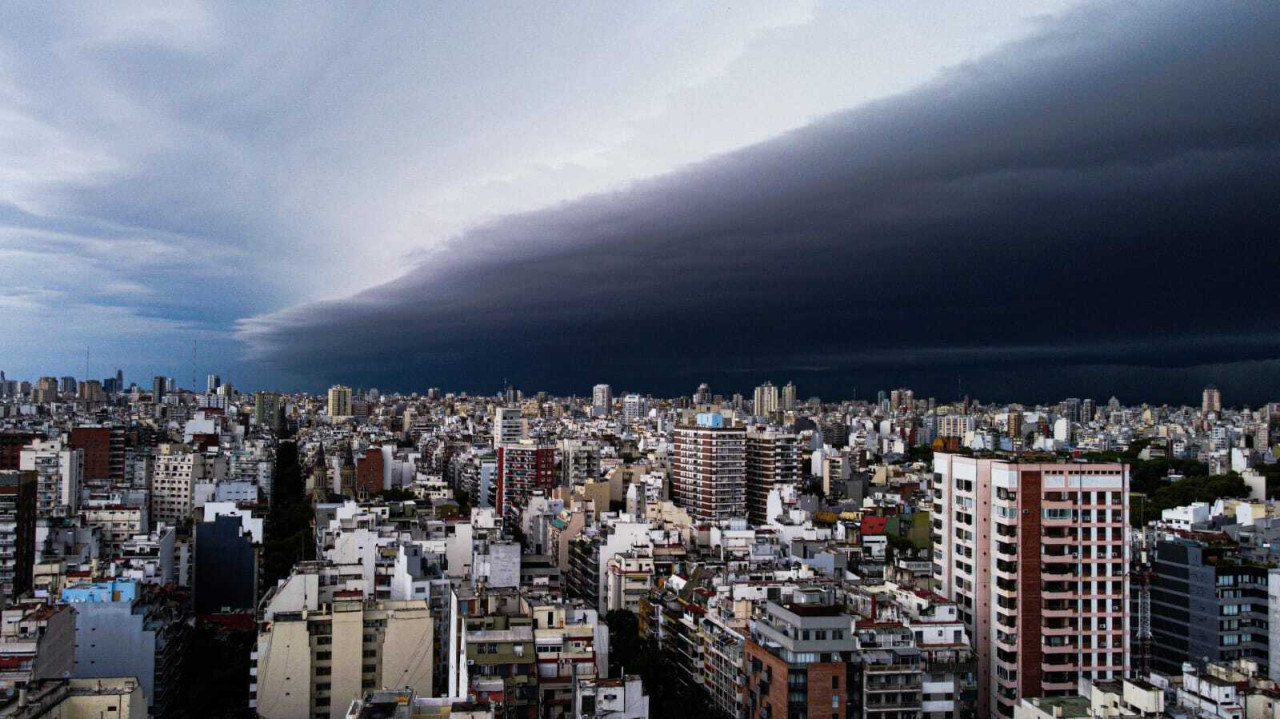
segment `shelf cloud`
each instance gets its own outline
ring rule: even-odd
[[[1020,391],[1070,391],[1095,371],[1118,389],[1140,388],[1151,366],[1172,370],[1280,358],[1273,277],[1279,265],[1280,89],[1274,81],[1280,44],[1280,8],[1272,4],[1184,4],[1099,6],[1071,13],[1033,35],[904,94],[829,116],[798,130],[617,191],[494,220],[422,255],[404,277],[342,300],[306,304],[241,321],[239,332],[255,361],[371,384],[395,385],[401,379],[490,390],[506,376],[531,386],[570,391],[598,378],[651,391],[677,391],[705,377],[744,385],[741,375],[775,376],[789,366],[814,390],[838,391],[860,382],[924,382],[948,392],[966,374],[975,393],[1013,397]],[[1186,387],[1164,388],[1166,398],[1203,380],[1191,372]]]

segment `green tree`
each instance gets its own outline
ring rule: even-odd
[[[1198,502],[1211,503],[1219,499],[1242,498],[1248,496],[1249,488],[1242,478],[1236,473],[1207,476],[1188,476],[1176,481],[1164,484],[1152,492],[1138,492],[1147,496],[1144,505],[1137,505],[1142,500],[1132,499],[1130,509],[1131,523],[1139,527],[1144,519],[1148,521],[1158,518],[1161,511]]]
[[[383,490],[378,496],[382,499],[389,502],[399,502],[417,500],[418,496],[410,490],[400,487],[392,487]]]
[[[631,610],[611,610],[605,616],[605,621],[609,629],[609,666],[610,676],[618,677],[623,667],[635,671],[638,665],[643,646],[639,633],[639,619]]]

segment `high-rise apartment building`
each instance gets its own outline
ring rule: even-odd
[[[746,485],[745,428],[726,426],[723,416],[713,413],[697,414],[696,424],[677,426],[674,431],[674,450],[672,456],[672,490],[674,503],[685,508],[696,521],[712,522],[733,517],[741,517],[746,500]]]
[[[794,383],[789,382],[782,388],[781,401],[781,409],[785,411],[792,411],[796,409],[797,405],[797,390]]]
[[[75,643],[73,676],[79,678],[137,677],[151,709],[149,716],[169,716],[170,708],[180,700],[182,669],[188,644],[190,616],[186,602],[159,587],[136,581],[111,580],[93,583],[81,583],[62,589],[61,601],[75,607]]]
[[[0,603],[7,605],[31,589],[35,547],[36,511],[36,478],[31,472],[3,471],[0,475],[0,590],[3,594],[0,598]]]
[[[933,533],[934,573],[939,592],[957,604],[976,645],[980,717],[1011,717],[1020,698],[1075,695],[1080,679],[1104,680],[1121,678],[1127,665],[1129,634],[1128,468],[1122,464],[1048,463],[969,457],[940,453],[935,456]]]
[[[57,379],[53,377],[42,377],[37,380],[34,392],[33,401],[39,404],[48,404],[58,401],[58,386]]]
[[[535,489],[540,489],[549,494],[555,485],[555,447],[539,446],[530,441],[506,444],[498,447],[495,508],[501,516],[517,519]]]
[[[70,431],[68,447],[83,451],[83,475],[85,480],[109,480],[124,481],[125,441],[124,429],[120,427],[94,426],[77,426]]]
[[[221,385],[220,375],[214,374],[207,375],[206,388],[206,392],[210,394],[216,393]]]
[[[107,401],[107,394],[101,382],[97,380],[87,380],[78,384],[78,396],[79,399],[91,404],[98,404]]]
[[[520,408],[500,407],[495,410],[492,429],[494,449],[504,445],[517,443],[526,437],[527,427]]]
[[[705,383],[700,383],[693,397],[694,406],[700,406],[710,404],[712,400],[712,396],[709,384]]]
[[[1268,602],[1269,568],[1245,560],[1238,544],[1220,535],[1207,534],[1202,537],[1187,536],[1166,539],[1157,543],[1153,561],[1150,596],[1152,660],[1154,670],[1173,676],[1181,675],[1183,663],[1195,663],[1203,670],[1205,661],[1228,663],[1242,659],[1257,661],[1262,673],[1266,673],[1270,662],[1280,661],[1280,657],[1270,657],[1269,633],[1273,634],[1278,628],[1268,626]]]
[[[745,434],[746,476],[746,489],[748,518],[753,524],[762,525],[767,522],[767,500],[770,492],[775,486],[783,484],[798,484],[801,476],[801,452],[796,435],[772,429],[753,429]]]
[[[1219,389],[1215,385],[1210,385],[1203,390],[1202,397],[1202,413],[1207,414],[1221,412],[1221,397]]]
[[[207,469],[204,455],[192,451],[184,445],[167,445],[160,445],[159,452],[155,457],[152,479],[151,508],[150,513],[153,521],[177,525],[190,516],[194,506],[194,490],[196,482],[205,478]]]
[[[1069,422],[1081,423],[1081,400],[1078,398],[1068,398],[1062,402],[1062,413]]]
[[[256,660],[256,690],[250,699],[259,716],[268,719],[293,719],[297,717],[343,719],[352,701],[372,689],[408,687],[427,697],[432,693],[433,657],[433,620],[424,600],[388,601],[367,600],[357,591],[336,591],[332,603],[318,604],[308,596],[298,611],[269,611],[259,633]]]
[[[966,437],[967,434],[975,429],[976,423],[974,417],[967,415],[945,415],[938,418],[938,423],[937,432],[939,437],[954,437],[962,439]]]
[[[1096,401],[1089,398],[1081,400],[1080,417],[1080,421],[1086,424],[1092,422],[1095,418],[1097,410]]]
[[[274,392],[259,392],[255,394],[254,415],[255,423],[262,427],[270,428],[274,433],[279,434],[282,428],[282,423],[280,395]]]
[[[607,384],[598,384],[593,387],[592,398],[592,414],[595,416],[609,416],[612,412],[613,395],[611,386]]]
[[[352,395],[351,389],[343,385],[334,385],[328,391],[328,414],[333,421],[343,420],[353,416]]]
[[[649,409],[646,398],[638,394],[633,393],[627,395],[623,401],[623,415],[624,423],[628,425],[632,425],[644,420],[648,413]]]
[[[167,383],[165,376],[153,376],[152,401],[157,404],[161,403],[166,393]]]
[[[568,487],[582,485],[589,481],[597,481],[601,475],[601,450],[598,444],[586,440],[574,439],[561,439],[559,444],[560,485]]]
[[[19,470],[35,472],[37,479],[37,513],[40,518],[74,516],[78,508],[80,487],[83,481],[84,453],[67,445],[63,438],[33,442],[21,451]]]
[[[754,394],[754,413],[758,416],[766,416],[778,410],[778,405],[779,399],[777,387],[767,381],[756,388]]]

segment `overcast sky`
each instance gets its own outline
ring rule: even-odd
[[[191,383],[191,341],[199,341],[198,376],[215,371],[243,387],[319,388],[332,381],[389,389],[497,389],[505,376],[524,388],[583,393],[598,380],[653,393],[687,393],[704,379],[726,394],[767,378],[832,398],[905,384],[948,398],[960,390],[992,400],[1120,393],[1123,400],[1187,400],[1208,379],[1223,384],[1227,402],[1280,398],[1280,334],[1275,330],[1280,117],[1280,6],[1270,3],[714,4],[464,3],[0,5],[0,367],[13,376],[83,374],[86,345],[98,378],[121,366],[133,381],[161,372]]]

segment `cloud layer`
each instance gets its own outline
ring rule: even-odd
[[[17,376],[80,373],[84,345],[94,345],[104,375],[122,364],[132,378],[159,372],[186,377],[190,340],[202,342],[200,374],[214,370],[242,384],[272,384],[282,376],[235,360],[240,347],[226,337],[234,320],[316,300],[342,298],[400,276],[416,257],[438,256],[445,241],[493,219],[604,191],[776,135],[826,113],[897,93],[1030,30],[1073,0],[1006,2],[894,12],[818,0],[798,3],[531,4],[400,4],[116,3],[108,7],[63,7],[18,1],[0,5],[0,263],[0,327],[39,328],[39,336],[0,348],[0,367]]]
[[[1274,276],[1280,265],[1280,90],[1273,81],[1280,64],[1280,8],[1271,4],[1106,4],[1072,12],[1034,35],[906,93],[821,119],[807,127],[618,191],[492,221],[417,255],[418,266],[400,279],[342,300],[306,304],[241,322],[240,333],[256,361],[314,383],[337,379],[384,387],[452,386],[489,391],[507,376],[524,386],[576,392],[598,380],[654,392],[684,391],[706,378],[728,393],[762,379],[795,376],[803,392],[839,394],[910,382],[940,396],[954,395],[957,377],[972,394],[1010,399],[1066,393],[1142,392],[1150,399],[1184,399],[1209,376],[1231,375],[1252,400],[1280,389],[1268,362],[1280,356]]]

